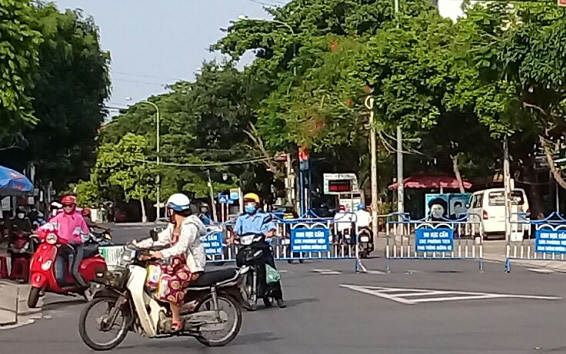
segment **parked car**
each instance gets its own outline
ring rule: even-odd
[[[481,221],[483,228],[482,238],[486,239],[491,236],[498,236],[505,235],[505,213],[504,188],[493,188],[491,189],[481,190],[474,193],[471,198],[468,210],[470,221]],[[529,205],[525,191],[522,189],[515,189],[512,191],[511,210],[511,214],[526,213],[530,213]]]

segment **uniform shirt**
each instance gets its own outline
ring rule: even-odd
[[[371,217],[370,213],[365,210],[358,210],[355,212],[356,218],[356,223],[358,227],[369,227],[369,226],[371,222]]]
[[[234,230],[239,236],[244,235],[249,233],[260,234],[265,234],[270,231],[276,229],[276,224],[272,220],[272,215],[259,211],[252,215],[248,214],[242,214],[237,218]]]
[[[335,214],[334,218],[334,222],[336,226],[336,230],[340,232],[342,232],[348,229],[352,229],[351,228],[355,218],[355,214],[350,212],[342,211],[340,211]]]

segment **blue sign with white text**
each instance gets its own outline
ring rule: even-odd
[[[330,250],[329,233],[329,229],[325,228],[299,228],[291,230],[291,252],[325,252]]]
[[[415,246],[417,252],[453,252],[454,239],[453,230],[445,227],[446,228],[420,228],[415,230]]]
[[[535,232],[536,239],[535,244],[535,252],[540,253],[566,253],[566,230],[562,229],[558,230],[540,229]]]
[[[215,232],[210,232],[206,235],[200,238],[204,248],[207,255],[223,255],[223,235],[222,231],[213,231]]]

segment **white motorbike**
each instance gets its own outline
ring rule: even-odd
[[[105,274],[97,274],[97,282],[99,286],[92,301],[85,307],[80,316],[79,329],[81,338],[88,347],[97,351],[110,350],[119,345],[130,331],[149,338],[169,338],[175,336],[190,336],[207,346],[223,346],[231,342],[239,333],[242,323],[240,283],[248,269],[224,269],[204,273],[194,282],[189,285],[184,304],[197,304],[192,309],[183,308],[181,315],[184,322],[184,328],[177,332],[172,332],[169,304],[156,301],[146,286],[146,261],[142,260],[144,252],[127,246],[122,255],[120,264],[116,269]],[[99,340],[98,335],[106,338]]]

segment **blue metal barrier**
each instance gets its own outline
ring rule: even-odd
[[[346,213],[346,216],[341,219],[315,217],[311,218],[283,219],[273,216],[277,226],[276,237],[271,240],[272,247],[275,259],[291,261],[296,260],[323,260],[356,259],[355,271],[365,271],[365,268],[357,256],[358,252],[356,239],[358,232],[354,213]],[[239,246],[233,245],[228,245],[227,241],[231,236],[234,224],[230,222],[215,226],[211,226],[207,235],[202,237],[200,241],[204,244],[207,255],[207,262],[216,263],[235,261]]]
[[[387,216],[386,229],[386,235],[387,239],[385,251],[385,260],[457,260],[468,259],[478,261],[480,271],[483,271],[483,257],[482,224],[466,215],[458,219],[447,219],[443,218],[434,220],[429,219],[411,219],[407,213],[393,213]],[[386,269],[390,272],[390,263],[386,262]]]
[[[507,242],[506,251],[505,272],[511,272],[511,260],[548,261],[566,261],[566,218],[555,211],[544,219],[536,220],[531,220],[527,213],[515,213],[510,216],[510,226],[511,224],[510,236]]]

